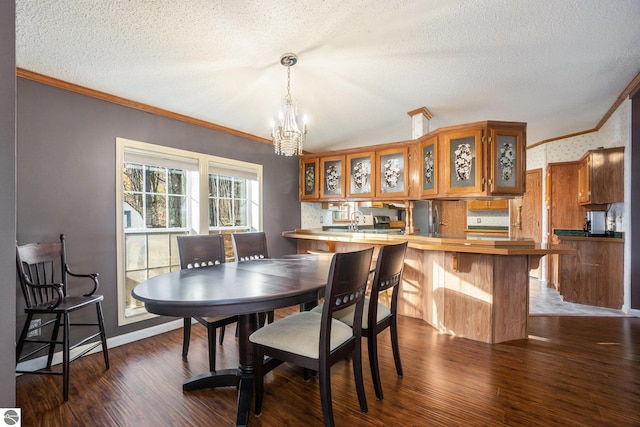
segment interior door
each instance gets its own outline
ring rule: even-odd
[[[443,200],[434,202],[434,211],[437,207],[440,219],[439,224],[439,233],[443,235],[451,235],[464,236],[467,225],[467,203],[465,200],[461,201],[448,201]]]
[[[510,206],[510,235],[519,238],[530,238],[539,244],[542,240],[542,169],[534,169],[526,172],[526,189],[523,196],[512,200]],[[541,269],[539,265],[535,270],[530,270],[530,276],[541,279]]]

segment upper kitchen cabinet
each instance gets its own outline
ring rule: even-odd
[[[479,194],[483,192],[484,188],[483,148],[482,144],[483,128],[477,128],[452,132],[446,132],[442,133],[444,153],[443,159],[444,163],[444,192],[448,195],[455,195],[464,196],[472,193]]]
[[[326,200],[334,199],[339,200],[345,198],[345,155],[340,155],[338,156],[334,156],[320,157],[320,198]]]
[[[376,178],[376,197],[381,198],[393,199],[408,197],[409,192],[408,167],[408,147],[403,147],[380,150],[376,152],[376,166],[375,170]]]
[[[346,185],[346,197],[350,199],[369,199],[374,197],[375,193],[375,152],[367,152],[350,154],[346,156],[346,170],[347,174]]]
[[[442,139],[444,188],[440,195],[447,197],[501,196],[512,197],[523,195],[525,188],[525,168],[526,123],[486,121],[442,130],[439,137]]]
[[[578,169],[578,202],[582,205],[603,205],[611,203],[618,203],[624,201],[624,146],[604,149],[590,150],[580,159]]]
[[[307,200],[317,200],[319,197],[319,161],[318,157],[314,157],[310,158],[301,158],[300,165],[300,200],[304,201]]]
[[[438,167],[439,163],[438,154],[438,138],[436,137],[430,138],[420,143],[419,148],[419,153],[420,158],[419,165],[420,176],[419,178],[420,198],[429,198],[438,194]]]
[[[488,128],[488,133],[489,137],[487,142],[488,162],[488,191],[490,195],[522,195],[525,191],[526,168],[525,161],[526,150],[524,144],[525,134],[522,126],[507,127],[497,126]]]

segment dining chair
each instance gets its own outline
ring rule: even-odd
[[[188,235],[178,236],[177,239],[180,262],[181,269],[204,268],[225,263],[224,237],[219,234],[211,234],[209,235]],[[216,316],[212,317],[194,317],[195,320],[207,328],[209,363],[209,371],[216,371],[216,328],[220,328],[220,335],[219,344],[223,343],[225,327],[230,324],[237,322],[238,316]],[[192,318],[184,318],[182,358],[186,360],[188,352],[190,341]]]
[[[377,400],[383,399],[383,395],[378,362],[377,335],[389,327],[394,360],[398,377],[403,378],[403,371],[400,357],[397,326],[397,300],[404,266],[404,262],[408,241],[400,244],[386,245],[380,247],[371,286],[370,296],[365,297],[362,321],[362,335],[367,337],[367,343],[370,367]],[[355,312],[352,306],[334,313],[334,318],[352,326]],[[380,302],[380,297],[385,296],[390,289],[392,289],[390,306]],[[319,312],[323,309],[321,304],[311,311]]]
[[[325,426],[334,426],[331,392],[330,367],[343,359],[352,359],[356,390],[361,412],[368,412],[363,380],[361,350],[361,322],[364,305],[364,300],[373,248],[360,251],[337,253],[332,258],[325,293],[325,301],[331,302],[324,305],[322,312],[303,311],[280,319],[255,331],[249,338],[254,345],[255,360],[263,361],[265,356],[270,356],[277,361],[289,362],[318,373],[322,408]],[[255,414],[261,415],[264,390],[264,363],[256,363],[255,374],[256,393]],[[351,326],[333,318],[334,311],[353,306],[356,318]]]
[[[238,262],[242,262],[251,260],[269,258],[268,254],[266,236],[266,232],[244,232],[240,233],[232,233],[232,241],[235,260]],[[269,324],[274,321],[274,311],[259,314],[259,324],[262,325],[265,323],[265,317]]]
[[[83,274],[72,272],[66,260],[65,235],[60,234],[60,242],[32,243],[20,246],[16,244],[16,261],[19,280],[26,306],[24,310],[27,316],[16,346],[16,372],[26,374],[61,375],[63,379],[63,401],[69,401],[69,383],[70,363],[101,346],[106,369],[110,369],[102,306],[103,296],[95,294],[99,286],[98,273]],[[18,364],[47,349],[46,370],[34,370],[19,369]],[[62,346],[62,371],[50,370],[57,345]],[[76,317],[75,312],[93,306],[96,310],[97,320],[87,323],[85,315]],[[71,294],[69,285],[72,281],[75,288],[80,283],[89,283],[81,295]],[[51,325],[51,334],[45,339],[43,331]],[[81,347],[77,353],[71,356],[71,352]],[[71,313],[74,313],[74,322],[71,322]],[[31,323],[40,319],[40,324]],[[58,338],[61,330],[62,338]],[[72,335],[74,342],[70,343]]]

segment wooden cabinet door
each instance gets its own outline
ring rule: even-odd
[[[346,170],[347,174],[346,185],[346,194],[348,198],[355,199],[371,198],[375,195],[375,153],[370,152],[350,154],[346,156]]]
[[[381,197],[394,199],[407,197],[409,193],[408,172],[408,150],[406,146],[400,148],[396,148],[381,150],[376,152],[376,197]]]
[[[494,127],[489,129],[489,135],[487,149],[489,169],[488,186],[488,192],[492,195],[520,195],[524,193],[526,176],[525,173],[526,168],[525,161],[526,151],[524,145],[524,132],[521,130]]]
[[[343,199],[345,196],[345,156],[336,156],[320,157],[320,177],[321,181],[320,190],[320,195],[321,199]]]
[[[444,181],[445,188],[444,190],[447,195],[458,195],[463,196],[469,193],[481,193],[484,189],[484,169],[482,139],[483,133],[482,129],[472,129],[470,130],[446,133],[443,135],[444,139]]]
[[[301,159],[300,164],[300,201],[309,200],[317,200],[319,197],[319,158],[310,158],[308,159]]]
[[[509,210],[509,201],[505,199],[500,200],[472,200],[468,202],[468,210],[473,211],[481,211],[504,210]]]
[[[582,229],[585,219],[585,210],[579,205],[577,200],[578,176],[578,162],[565,162],[561,163],[552,163],[548,164],[549,171],[547,176],[550,181],[548,188],[550,195],[550,201],[548,219],[547,241],[553,244],[556,240],[553,236],[553,229]]]
[[[578,203],[589,203],[591,198],[590,182],[591,162],[591,156],[587,154],[580,162],[578,166]]]
[[[420,160],[419,164],[420,174],[420,194],[421,198],[428,198],[438,194],[438,166],[439,162],[438,153],[438,138],[434,137],[420,143],[419,150]]]
[[[433,209],[438,211],[437,217],[439,217],[439,225],[438,223],[439,234],[450,236],[464,236],[467,225],[467,205],[466,201],[456,201],[438,200],[433,202]]]

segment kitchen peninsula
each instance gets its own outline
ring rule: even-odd
[[[538,266],[539,261],[544,255],[574,253],[575,249],[564,245],[540,245],[529,239],[482,236],[447,236],[427,233],[405,234],[397,232],[385,233],[368,231],[344,232],[299,229],[282,233],[283,237],[297,239],[297,252],[344,252],[373,246],[377,249],[382,245],[409,241],[398,303],[400,314],[422,319],[444,333],[487,343],[494,343],[527,338],[529,287],[529,270]]]

